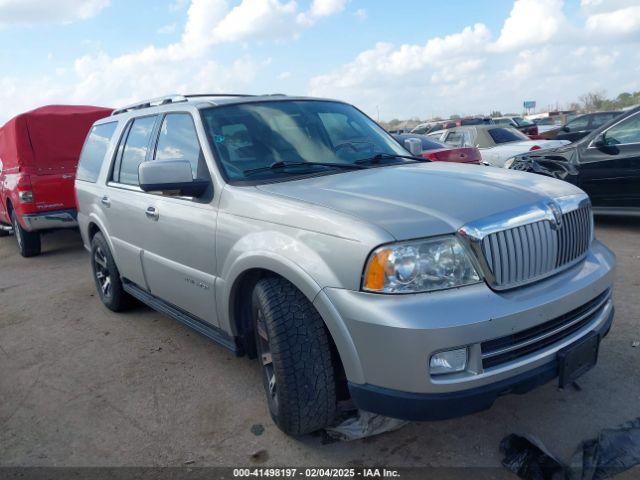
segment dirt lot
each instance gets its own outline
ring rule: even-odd
[[[112,466],[249,465],[302,465],[499,466],[499,442],[507,433],[532,433],[563,458],[567,458],[581,440],[596,435],[599,430],[640,416],[640,347],[632,348],[632,341],[640,341],[640,220],[598,220],[597,235],[617,253],[619,265],[615,294],[617,314],[612,331],[602,344],[599,365],[580,380],[582,391],[571,389],[562,392],[551,383],[524,396],[509,396],[499,399],[491,410],[461,419],[430,423],[412,423],[398,431],[351,443],[322,444],[320,436],[291,439],[279,432],[268,416],[257,363],[233,355],[183,326],[142,306],[126,314],[114,314],[103,307],[95,295],[88,259],[76,232],[61,232],[44,237],[44,255],[31,259],[19,258],[13,237],[0,239],[0,465]]]

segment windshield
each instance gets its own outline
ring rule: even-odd
[[[266,101],[215,107],[203,110],[202,115],[209,139],[229,180],[233,181],[254,180],[269,180],[309,174],[348,172],[344,167],[380,154],[391,156],[380,163],[387,164],[407,161],[393,155],[408,155],[407,151],[378,125],[354,107],[336,102],[303,100],[299,101]],[[337,164],[334,169],[330,164]]]

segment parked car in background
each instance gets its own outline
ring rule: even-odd
[[[268,409],[275,423],[287,434],[300,435],[327,427],[338,419],[338,401],[351,399],[360,410],[411,420],[445,419],[488,409],[500,394],[523,393],[555,378],[564,387],[597,363],[598,346],[612,325],[614,314],[612,292],[615,255],[594,237],[587,194],[569,183],[503,169],[490,172],[477,166],[423,161],[412,156],[371,119],[349,104],[330,100],[277,96],[196,96],[164,97],[130,106],[95,124],[84,148],[76,182],[79,226],[92,268],[98,296],[106,307],[118,312],[133,297],[182,322],[236,353],[259,359]]]
[[[585,137],[572,144],[543,152],[533,152],[509,160],[505,166],[512,169],[537,173],[565,180],[578,186],[589,194],[595,213],[621,215],[640,215],[640,106],[625,113],[604,125]]]
[[[94,122],[110,114],[111,109],[89,106],[72,106],[57,105],[42,107],[19,115],[8,121],[0,130],[0,237],[14,232],[21,256],[28,257],[40,254],[41,248],[40,234],[53,229],[77,227],[74,187],[75,174],[81,149],[87,133]]]
[[[450,128],[454,128],[457,126],[478,125],[485,124],[494,124],[493,120],[489,117],[464,117],[466,118],[453,119],[440,121],[428,122],[418,125],[412,129],[409,133],[422,134],[428,134],[432,132]]]
[[[453,147],[474,146],[480,149],[483,164],[502,168],[506,160],[518,154],[530,151],[557,147],[569,143],[568,141],[548,140],[533,140],[521,132],[511,127],[503,127],[496,125],[479,125],[475,126],[458,127],[440,132],[434,132],[430,137]]]
[[[604,112],[590,113],[577,116],[569,121],[563,126],[544,132],[541,136],[548,139],[566,140],[573,142],[578,140],[586,136],[590,133],[619,116],[623,112],[617,111],[611,111],[609,112]]]
[[[538,128],[538,135],[542,135],[544,133],[558,128],[562,126],[559,118],[545,117],[541,117],[543,118],[538,118],[531,120],[536,124]]]
[[[418,125],[412,129],[409,133],[416,134],[428,134],[434,131],[441,130],[447,128],[452,128],[456,126],[455,121],[444,120],[446,121],[429,122],[423,123]]]
[[[427,159],[434,161],[441,161],[462,163],[477,164],[481,164],[481,158],[480,151],[474,147],[452,147],[432,139],[425,135],[407,133],[403,134],[395,134],[392,136],[403,145],[405,140],[412,138],[420,140],[422,147],[422,151],[420,155]]]
[[[539,132],[538,127],[535,123],[525,119],[519,116],[505,116],[501,117],[494,117],[493,120],[496,125],[510,126],[520,131],[526,135],[531,136],[536,136]]]

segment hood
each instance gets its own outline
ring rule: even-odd
[[[440,162],[374,168],[299,180],[262,185],[257,188],[263,191],[318,205],[357,217],[386,230],[398,240],[410,239],[455,232],[466,223],[544,200],[580,193],[579,189],[567,183],[537,175],[480,166]]]
[[[523,150],[527,150],[536,145],[542,148],[554,148],[562,146],[570,143],[569,141],[563,140],[548,140],[542,139],[536,140],[533,139],[529,140],[525,140],[517,142],[510,142],[505,144],[497,145],[498,146],[505,146],[517,148],[522,148]]]

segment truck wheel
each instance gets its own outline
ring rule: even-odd
[[[13,210],[11,213],[11,219],[20,254],[24,257],[31,257],[40,255],[41,251],[41,243],[40,234],[37,232],[30,232],[22,228],[17,219],[17,216]]]
[[[107,243],[102,234],[98,232],[94,236],[91,242],[91,262],[93,274],[97,290],[101,300],[106,307],[115,312],[122,311],[128,308],[132,304],[132,299],[123,289],[120,275]]]
[[[289,282],[280,278],[264,278],[256,284],[252,297],[252,312],[258,359],[262,366],[263,378],[270,413],[277,426],[286,433],[292,435],[306,434],[330,425],[336,417],[336,389],[329,335],[319,314],[303,294]]]

